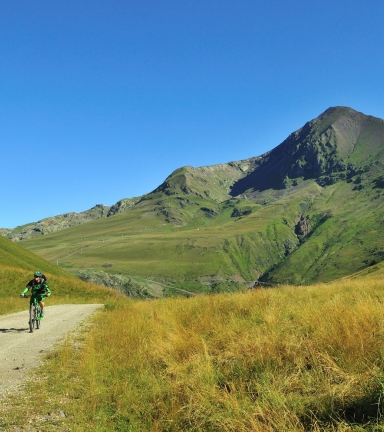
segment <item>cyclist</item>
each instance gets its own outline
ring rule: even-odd
[[[20,295],[21,297],[25,297],[25,293],[26,294],[30,288],[31,290],[31,296],[30,303],[33,303],[35,297],[39,303],[41,307],[41,319],[44,315],[44,302],[45,298],[50,296],[51,292],[46,282],[46,278],[41,272],[37,270],[34,274],[34,278],[30,281],[29,281],[24,290]]]

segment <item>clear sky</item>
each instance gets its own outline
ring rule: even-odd
[[[0,0],[0,137],[2,172],[0,227],[9,228],[72,211],[80,212],[99,204],[112,205],[121,199],[142,195],[155,189],[175,169],[187,165],[196,167],[234,161],[259,155],[277,146],[291,133],[332,106],[341,105],[384,119],[384,0],[93,0]]]

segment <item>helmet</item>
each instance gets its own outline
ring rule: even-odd
[[[34,277],[42,277],[42,273],[38,270],[36,272],[35,270]]]

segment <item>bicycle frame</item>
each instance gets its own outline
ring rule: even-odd
[[[41,325],[41,307],[35,296],[30,303],[29,314],[29,326],[31,334],[33,332],[35,327],[39,329]],[[30,296],[25,296],[26,299]]]

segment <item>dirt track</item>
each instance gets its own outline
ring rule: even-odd
[[[79,304],[74,305],[45,306],[45,317],[43,318],[41,328],[31,333],[29,331],[28,318],[28,310],[5,316],[0,316],[0,396],[1,398],[5,391],[13,388],[20,384],[27,376],[31,368],[39,365],[42,361],[42,356],[51,350],[55,344],[61,340],[68,332],[75,329],[78,324],[103,305],[95,304]]]

